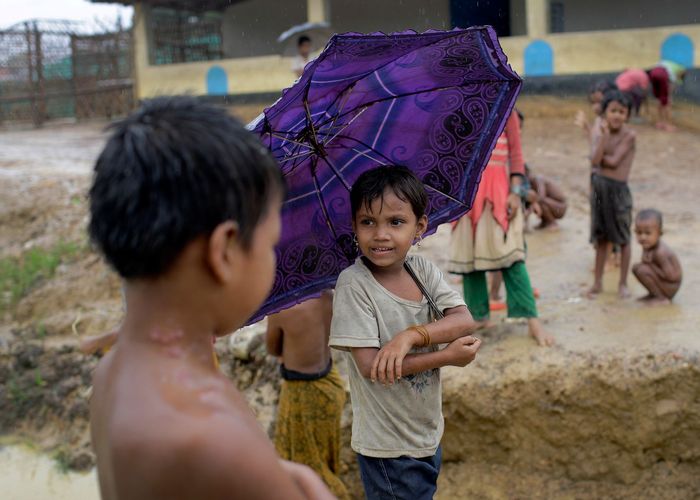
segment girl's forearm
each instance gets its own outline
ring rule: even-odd
[[[443,350],[433,352],[410,354],[403,359],[402,370],[402,376],[410,375],[439,368],[450,365],[450,359]]]
[[[460,314],[449,315],[439,321],[424,325],[430,336],[431,344],[444,344],[449,343],[461,337],[467,336],[475,330],[476,324],[470,316],[467,319]]]

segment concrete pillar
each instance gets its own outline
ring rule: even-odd
[[[526,0],[526,13],[527,35],[532,38],[541,38],[548,34],[549,30],[548,14],[549,0]]]
[[[149,39],[147,27],[147,7],[140,2],[134,4],[133,23],[133,65],[132,69],[134,77],[134,93],[136,99],[144,99],[142,80],[145,70],[149,65]]]
[[[326,22],[330,23],[330,0],[307,0],[307,21],[315,23]]]

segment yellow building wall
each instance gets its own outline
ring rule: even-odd
[[[695,48],[694,66],[699,66],[700,38],[700,23],[670,27],[572,33],[560,34],[551,34],[538,38],[549,43],[553,51],[553,66],[555,75],[622,71],[628,68],[648,68],[659,62],[662,44],[667,37],[675,33],[683,33],[691,39]],[[502,37],[500,42],[509,62],[515,71],[522,75],[524,70],[524,49],[535,39],[528,37]]]
[[[186,93],[197,95],[207,95],[206,82],[207,71],[214,66],[221,66],[227,72],[229,94],[234,95],[268,92],[278,92],[292,84],[295,78],[291,70],[291,60],[276,56],[228,59],[213,61],[154,66],[148,63],[147,34],[144,19],[137,4],[135,8],[134,24],[135,62],[135,83],[137,98],[141,99],[160,95]],[[695,65],[697,67],[700,48],[700,24],[670,27],[559,34],[550,34],[540,37],[552,46],[554,74],[572,74],[592,72],[613,72],[632,67],[648,68],[658,62],[662,43],[669,35],[680,32],[691,38],[695,48]],[[524,66],[524,50],[534,37],[501,37],[500,42],[512,66],[518,73],[523,74]]]

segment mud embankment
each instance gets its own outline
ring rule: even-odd
[[[445,369],[444,411],[446,418],[446,432],[443,440],[445,471],[441,479],[441,498],[651,498],[696,498],[700,493],[700,366],[697,352],[635,353],[630,352],[579,354],[558,349],[533,351],[519,348],[517,341],[505,341],[482,351],[483,363],[477,363],[466,370]]]

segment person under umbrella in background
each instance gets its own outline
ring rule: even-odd
[[[294,57],[291,68],[297,77],[301,76],[307,63],[310,61],[310,57],[312,46],[310,37],[303,35],[297,39],[297,46],[298,54]]]
[[[520,136],[520,120],[513,110],[483,173],[471,211],[460,219],[453,230],[449,266],[449,271],[462,275],[465,300],[475,320],[481,322],[483,326],[489,326],[490,309],[486,275],[487,271],[501,271],[506,288],[508,317],[527,318],[529,334],[542,346],[551,346],[555,341],[543,328],[539,319],[533,291],[525,264],[524,221],[522,210],[524,167]]]

